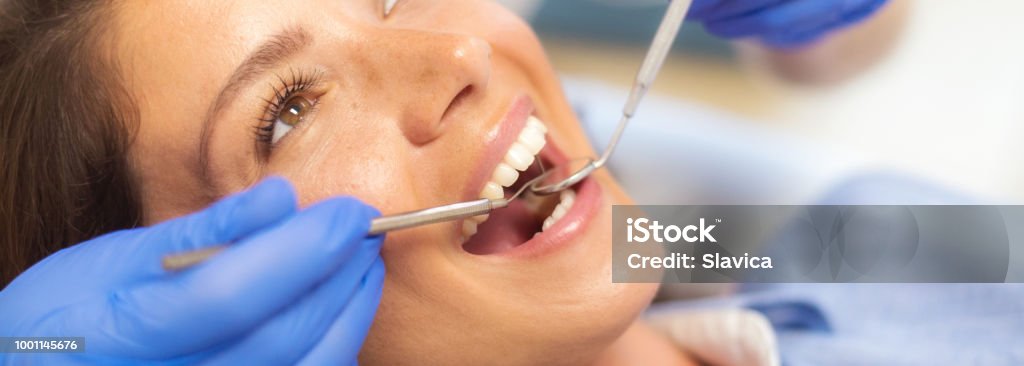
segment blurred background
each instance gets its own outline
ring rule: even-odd
[[[854,153],[878,167],[898,170],[982,197],[1024,199],[1024,144],[1019,143],[1024,132],[1024,44],[1019,38],[1024,32],[1024,0],[903,0],[908,3],[906,20],[887,56],[882,61],[850,78],[825,82],[794,82],[758,62],[749,47],[721,41],[706,34],[699,25],[686,25],[673,53],[654,88],[656,94],[680,99],[694,106],[720,111],[740,123],[760,126],[789,137],[811,141]],[[563,74],[625,87],[630,85],[664,9],[664,0],[501,0],[534,24],[556,69]]]

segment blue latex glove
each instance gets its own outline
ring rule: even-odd
[[[860,22],[873,14],[885,4],[888,0],[694,0],[687,18],[703,23],[708,32],[721,37],[731,39],[753,37],[767,45],[780,48],[793,48],[805,45],[817,40],[832,32]]]
[[[227,365],[354,364],[380,300],[385,266],[380,258],[381,237],[366,238],[371,219],[379,213],[352,198],[330,199],[297,213],[293,188],[283,179],[271,178],[247,192],[227,198],[200,213],[147,228],[117,232],[56,252],[19,276],[0,293],[0,336],[85,337],[84,354],[0,354],[0,363],[21,364],[223,364]],[[160,266],[162,256],[226,242],[237,243],[203,264],[182,273],[167,273]]]

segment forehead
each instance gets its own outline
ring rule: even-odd
[[[128,80],[143,88],[158,85],[162,87],[190,87],[189,92],[205,95],[220,82],[215,76],[223,78],[246,57],[248,52],[270,36],[284,29],[301,25],[318,33],[325,30],[340,34],[355,21],[374,16],[381,5],[378,0],[349,1],[329,0],[306,0],[302,1],[272,0],[247,1],[197,0],[122,1],[115,11],[117,19],[117,53],[120,58]],[[143,94],[148,97],[165,96],[160,90],[143,90]],[[202,80],[198,85],[180,85],[190,80]]]
[[[251,49],[261,39],[290,21],[288,12],[275,16],[269,11],[275,1],[255,1],[244,6],[235,1],[130,1],[124,3],[117,12],[119,28],[117,52],[121,58],[124,70],[135,85],[144,88],[154,84],[164,87],[181,87],[191,79],[201,79],[207,81],[198,85],[200,89],[190,88],[190,92],[202,92],[207,88],[213,88],[211,76],[225,73],[244,58],[246,50]],[[145,90],[143,94],[153,97],[163,94],[156,90]]]
[[[249,1],[156,0],[156,1],[122,1],[115,10],[116,38],[115,51],[120,61],[119,66],[129,89],[137,101],[142,122],[139,133],[154,133],[171,136],[195,136],[198,124],[184,119],[203,115],[233,71],[260,43],[281,30],[298,25],[307,27],[322,24],[340,27],[337,17],[349,13],[337,5],[347,1],[320,1],[312,0],[295,3],[275,0]],[[330,23],[322,19],[327,13],[336,14]],[[334,8],[325,13],[323,7]]]

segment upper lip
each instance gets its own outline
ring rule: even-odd
[[[506,113],[495,127],[491,134],[493,138],[486,142],[485,150],[481,160],[474,169],[463,195],[463,201],[478,200],[484,185],[490,180],[495,169],[500,164],[513,143],[515,143],[521,130],[525,127],[527,120],[534,110],[534,105],[532,99],[525,95],[521,95],[511,102]]]

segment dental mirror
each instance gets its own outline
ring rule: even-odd
[[[560,192],[578,183],[588,176],[600,167],[592,158],[577,158],[555,167],[547,171],[545,178],[532,184],[529,189],[533,194],[542,195],[548,195]]]
[[[626,126],[633,116],[641,100],[646,94],[661,68],[678,34],[679,30],[693,0],[674,0],[669,6],[639,71],[632,89],[623,110],[623,114],[617,127],[601,157],[596,161],[591,158],[574,159],[565,164],[554,168],[555,172],[542,182],[533,185],[529,190],[533,193],[539,195],[550,195],[564,190],[578,183],[606,164],[621,138]],[[562,170],[574,173],[565,175],[558,172]],[[552,177],[566,176],[560,181]]]

